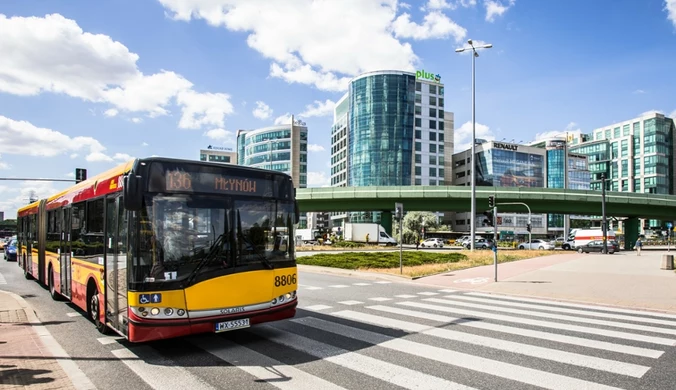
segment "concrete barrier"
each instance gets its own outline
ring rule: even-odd
[[[664,254],[662,256],[662,260],[661,269],[666,270],[673,270],[674,268],[674,255]]]

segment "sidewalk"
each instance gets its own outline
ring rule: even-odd
[[[440,286],[449,288],[578,302],[583,303],[676,313],[676,273],[672,270],[660,270],[662,253],[667,255],[667,251],[644,251],[639,258],[634,251],[624,251],[611,255],[569,253],[499,264],[498,269],[498,283],[494,282],[494,266],[485,266],[418,279],[421,284]],[[668,254],[676,254],[673,250]]]
[[[47,341],[44,332],[40,331],[43,327],[33,311],[24,299],[15,294],[0,290],[0,388],[41,390],[50,389],[76,389],[63,367],[50,351],[49,340],[54,341],[46,330]]]

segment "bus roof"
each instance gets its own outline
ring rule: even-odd
[[[136,158],[117,166],[65,189],[58,193],[47,198],[47,203],[46,208],[51,209],[92,198],[102,195],[116,192],[121,190],[121,177],[131,170]],[[182,164],[188,164],[200,166],[225,166],[226,164],[201,161],[160,157],[141,158],[139,162],[170,162]],[[17,214],[21,216],[29,215],[37,212],[40,200],[37,201],[18,209]],[[257,172],[269,172],[269,170],[232,164],[228,168],[242,171]],[[274,170],[273,174],[286,176],[290,178],[288,174]]]

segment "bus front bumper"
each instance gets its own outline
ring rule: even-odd
[[[249,320],[250,325],[281,320],[294,317],[296,313],[296,309],[298,301],[295,298],[293,301],[268,309],[250,312],[195,319],[179,320],[150,320],[136,316],[130,309],[128,313],[129,317],[129,328],[128,337],[130,342],[145,342],[205,333],[215,333],[217,324],[226,321],[231,321],[245,319]]]

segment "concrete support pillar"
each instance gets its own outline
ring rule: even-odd
[[[625,219],[624,224],[624,229],[623,229],[625,241],[624,242],[624,250],[632,250],[634,245],[636,241],[639,236],[639,219],[635,217]]]
[[[381,224],[387,233],[387,234],[391,236],[393,235],[392,222],[393,218],[392,217],[392,212],[390,211],[382,211],[381,214]]]

